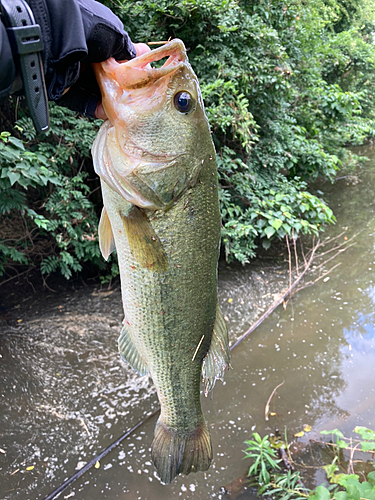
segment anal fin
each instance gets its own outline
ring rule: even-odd
[[[131,253],[141,267],[146,267],[159,272],[165,272],[168,268],[167,256],[159,238],[155,232],[146,214],[137,207],[133,205],[126,215],[121,213],[123,223],[127,236]]]
[[[205,397],[213,389],[217,379],[223,380],[225,369],[230,366],[230,355],[228,335],[226,324],[219,305],[217,302],[215,322],[212,335],[211,345],[207,354],[203,360],[202,369],[202,373],[205,385]]]
[[[98,229],[99,237],[99,245],[103,258],[107,261],[109,256],[115,249],[115,244],[111,225],[106,209],[103,207],[100,220]]]
[[[131,338],[128,328],[124,325],[121,331],[118,341],[118,347],[121,357],[125,361],[135,370],[142,376],[148,374],[148,368],[146,364],[141,357],[134,344]]]

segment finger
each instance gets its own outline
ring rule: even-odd
[[[139,56],[145,53],[150,51],[151,50],[149,46],[147,44],[143,43],[136,43],[134,44],[133,44],[136,50],[137,56]]]
[[[101,102],[99,102],[96,108],[95,113],[95,118],[104,120],[108,119],[108,118],[104,110],[103,106]]]

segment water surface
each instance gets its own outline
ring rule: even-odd
[[[346,227],[348,239],[356,234],[355,244],[332,263],[342,262],[327,278],[297,293],[285,309],[281,306],[232,352],[232,369],[226,375],[224,383],[218,383],[211,398],[203,398],[203,408],[211,430],[214,452],[214,461],[209,471],[178,478],[170,485],[164,486],[159,482],[150,459],[150,448],[156,417],[150,420],[101,461],[99,469],[94,468],[61,494],[59,498],[135,500],[225,498],[220,488],[243,473],[246,467],[243,457],[244,442],[254,430],[262,434],[287,429],[290,439],[307,424],[313,430],[296,445],[306,444],[308,436],[317,438],[320,430],[338,428],[348,435],[357,424],[375,429],[375,283],[375,220],[374,216],[375,158],[358,175],[358,182],[337,181],[333,186],[327,183],[320,187],[336,214],[338,223],[325,234],[335,236]],[[157,398],[148,378],[139,376],[120,361],[117,351],[117,340],[122,318],[120,289],[106,291],[95,285],[53,294],[47,291],[32,296],[28,293],[15,301],[10,296],[0,326],[0,490],[4,499],[42,499],[68,477],[113,441],[158,407]],[[288,265],[265,258],[245,267],[220,264],[219,299],[228,324],[231,344],[251,325],[288,283]],[[264,413],[266,403],[274,388],[282,383],[269,408],[274,415],[266,422]]]

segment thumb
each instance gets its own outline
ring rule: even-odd
[[[135,47],[137,56],[143,55],[143,54],[148,52],[151,50],[149,46],[147,44],[143,43],[135,43],[134,46]]]

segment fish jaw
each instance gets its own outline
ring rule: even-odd
[[[162,105],[162,97],[165,92],[165,88],[175,73],[189,65],[184,45],[181,40],[176,39],[163,46],[128,61],[118,62],[113,57],[101,63],[92,64],[101,90],[103,107],[111,122],[114,123],[123,117],[123,111],[117,106],[125,101],[127,105],[135,104],[138,108],[143,105],[146,109],[150,107],[154,108],[158,104]],[[149,65],[166,57],[168,58],[161,68],[154,68]]]
[[[171,75],[187,63],[187,56],[183,41],[176,39],[167,44],[154,50],[128,61],[122,62],[117,62],[114,58],[110,58],[102,64],[103,71],[113,80],[117,82],[122,89],[129,90],[144,87],[151,84],[160,78]],[[151,68],[150,63],[158,61],[168,56],[168,59],[161,68]]]

